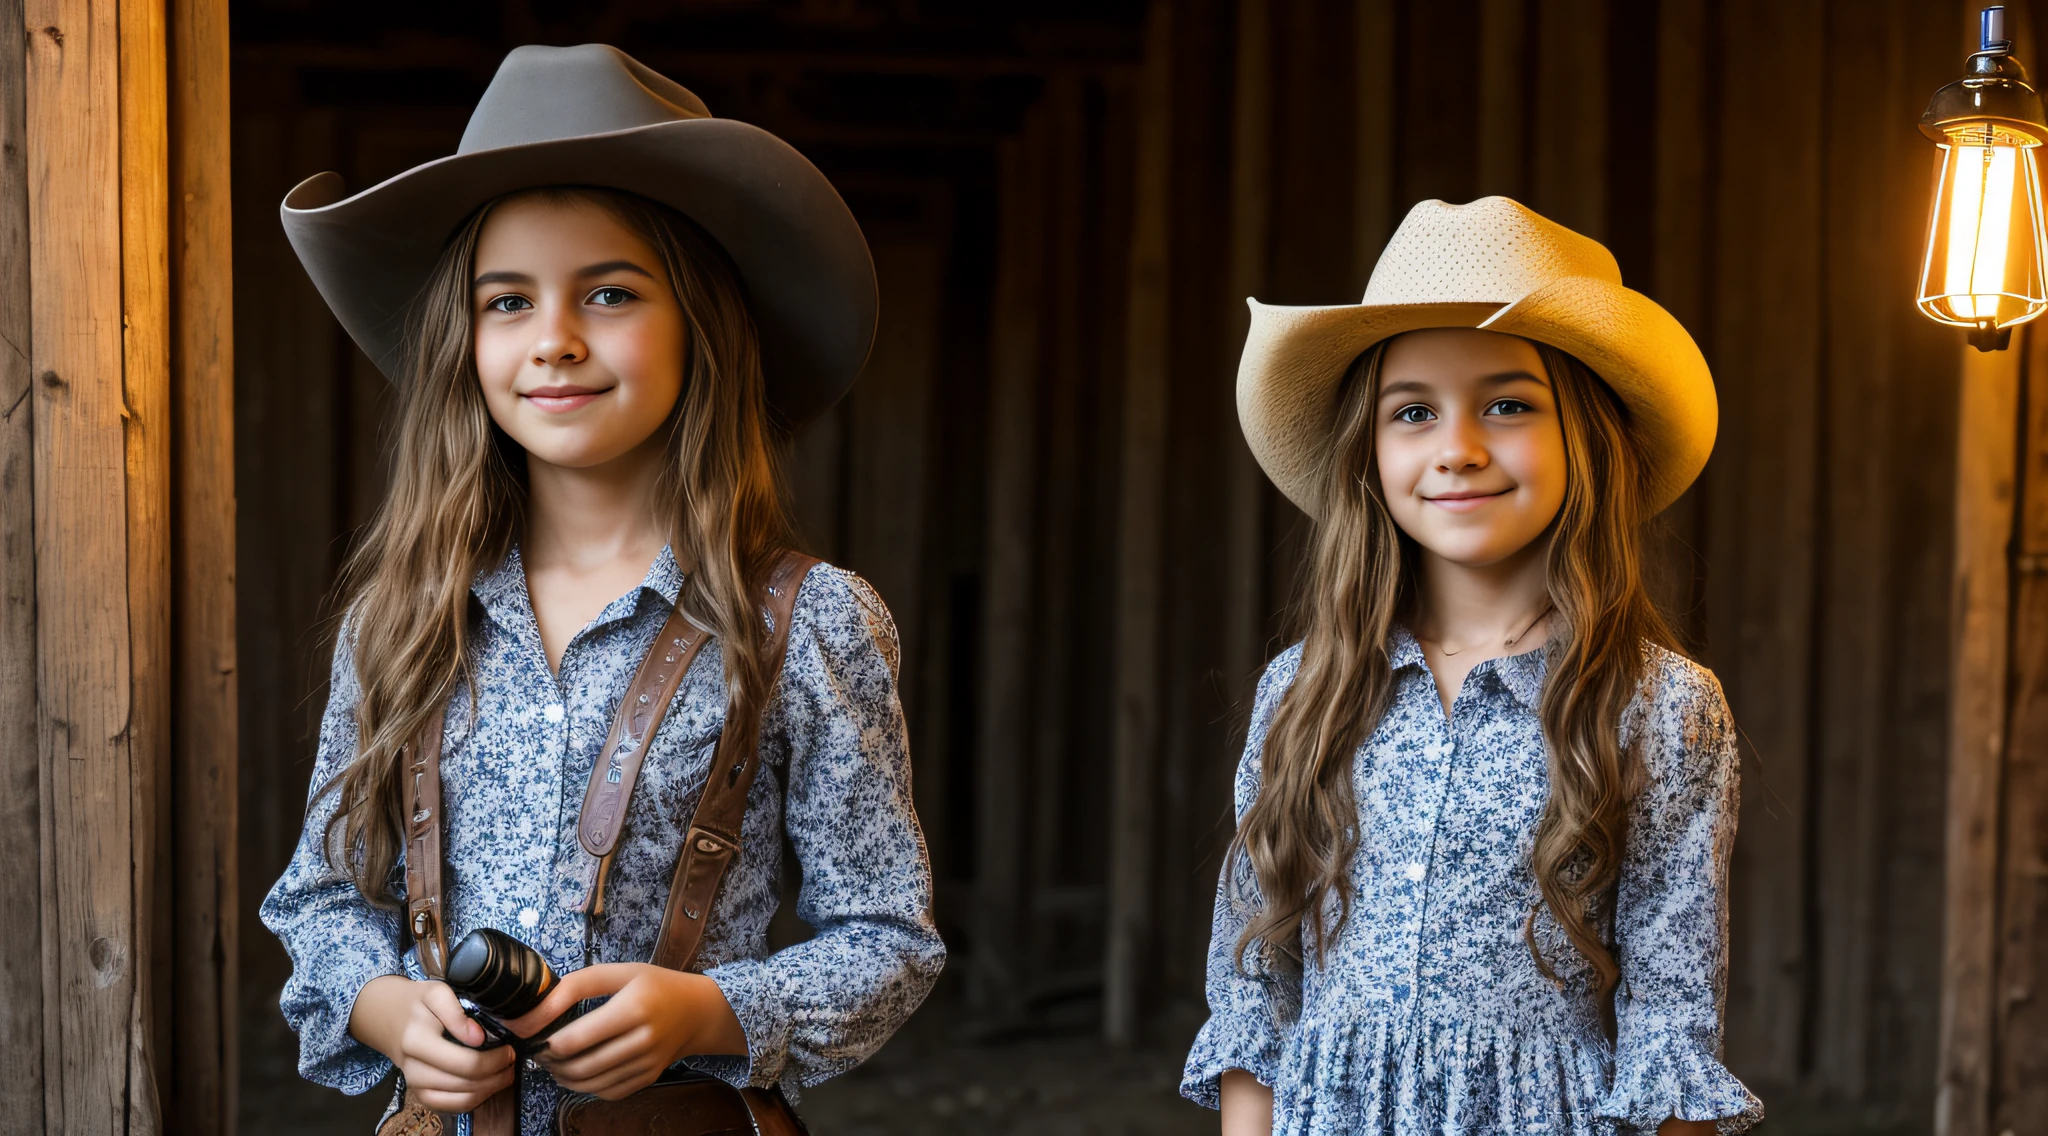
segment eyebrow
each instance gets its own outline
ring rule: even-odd
[[[629,260],[612,260],[583,267],[575,272],[574,276],[580,279],[597,277],[616,272],[632,272],[652,280],[655,276],[646,269]],[[501,284],[532,285],[536,279],[529,274],[513,271],[495,271],[478,275],[473,281],[472,289]]]
[[[1543,378],[1525,370],[1514,370],[1483,376],[1479,381],[1496,386],[1519,381],[1529,381],[1548,387]],[[1383,398],[1397,394],[1428,393],[1433,389],[1430,385],[1419,380],[1403,379],[1386,384],[1381,389],[1379,397]]]

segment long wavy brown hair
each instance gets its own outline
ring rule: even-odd
[[[1335,439],[1321,470],[1322,495],[1310,562],[1294,606],[1303,646],[1297,677],[1274,713],[1261,757],[1262,788],[1235,835],[1230,856],[1248,855],[1262,902],[1237,943],[1238,963],[1258,944],[1282,967],[1302,966],[1304,939],[1319,962],[1350,913],[1348,867],[1358,847],[1359,818],[1352,780],[1355,752],[1390,708],[1394,684],[1389,647],[1395,627],[1414,613],[1416,547],[1397,527],[1380,488],[1374,442],[1383,341],[1360,356],[1345,379]],[[1562,351],[1537,343],[1559,407],[1567,467],[1566,495],[1548,536],[1547,583],[1550,602],[1548,672],[1538,711],[1547,745],[1550,790],[1531,851],[1532,871],[1553,918],[1596,971],[1603,1005],[1620,975],[1600,922],[1603,902],[1618,878],[1626,847],[1628,809],[1640,779],[1639,765],[1620,743],[1620,719],[1646,675],[1645,643],[1676,650],[1676,639],[1644,587],[1640,536],[1650,510],[1639,489],[1642,464],[1623,404],[1583,363]],[[1533,907],[1524,920],[1524,937],[1542,975],[1558,980],[1535,940]]]
[[[767,406],[757,333],[735,268],[722,248],[683,214],[645,198],[608,188],[554,187],[499,198],[477,210],[452,236],[410,313],[389,491],[344,566],[338,595],[361,694],[355,709],[360,741],[355,757],[320,792],[338,798],[326,832],[327,857],[374,903],[395,904],[394,872],[403,843],[400,752],[434,723],[458,682],[471,682],[472,581],[501,562],[522,532],[526,514],[525,454],[490,418],[475,366],[471,280],[479,234],[494,208],[514,196],[600,206],[641,238],[658,257],[684,313],[686,336],[683,389],[665,426],[668,460],[655,492],[678,562],[688,568],[678,601],[685,615],[717,637],[728,691],[727,744],[751,748],[768,691],[767,636],[756,587],[792,538],[777,459],[782,432]]]

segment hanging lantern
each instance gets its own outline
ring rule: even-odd
[[[1920,129],[1940,146],[1941,157],[1918,292],[1920,310],[1937,322],[1970,329],[1969,342],[1982,351],[2004,349],[2010,342],[2010,328],[2048,311],[2048,220],[2044,215],[2036,151],[2048,135],[2041,97],[2011,52],[2002,5],[1982,11],[1980,49],[1969,57],[1967,76],[1938,90],[1920,121]]]

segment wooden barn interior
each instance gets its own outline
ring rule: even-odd
[[[883,298],[875,353],[851,397],[792,439],[788,467],[810,551],[864,574],[894,609],[917,784],[952,961],[940,991],[877,1067],[927,1072],[817,1090],[820,1132],[1214,1132],[1214,1117],[1173,1097],[1179,1057],[1202,1018],[1202,958],[1252,680],[1291,635],[1286,611],[1305,528],[1245,450],[1232,401],[1247,296],[1293,305],[1356,300],[1388,235],[1412,202],[1507,194],[1611,247],[1626,279],[1677,315],[1713,365],[1722,417],[1714,458],[1656,535],[1658,594],[1727,691],[1745,740],[1726,1059],[1767,1103],[1766,1133],[2048,1134],[2048,336],[2023,327],[2008,351],[1979,353],[1913,308],[1936,152],[1915,123],[1976,45],[1977,6],[1948,0],[691,0],[588,3],[0,0],[23,45],[0,65],[0,723],[6,767],[0,877],[0,1129],[10,1132],[364,1131],[383,1103],[304,1084],[275,1001],[289,964],[254,912],[297,839],[325,683],[335,569],[381,493],[387,384],[331,318],[284,241],[276,206],[292,184],[331,169],[357,190],[452,149],[500,58],[518,44],[608,42],[802,150],[839,185],[872,244]],[[2048,68],[2048,1],[2008,4],[2021,61]]]

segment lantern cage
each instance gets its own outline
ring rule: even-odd
[[[2003,349],[2010,341],[2010,328],[2048,311],[2048,216],[2044,216],[2037,151],[2048,135],[2041,97],[2016,59],[2005,36],[2003,7],[1983,11],[1980,50],[1969,57],[1968,75],[1936,92],[1920,122],[1921,131],[1938,143],[1941,153],[1917,297],[1921,311],[1936,322],[1970,329],[1970,342],[1981,350]]]

